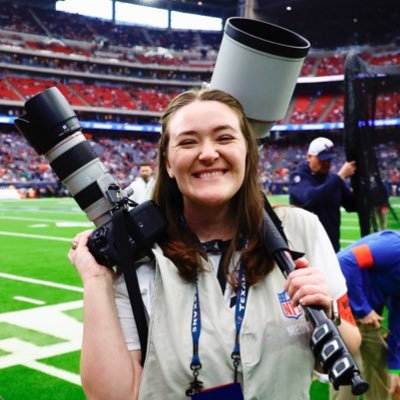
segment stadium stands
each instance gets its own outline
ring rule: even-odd
[[[161,112],[170,99],[182,91],[209,81],[222,36],[220,32],[178,31],[113,24],[108,21],[55,11],[24,7],[0,1],[0,114],[11,116],[21,112],[24,101],[46,88],[56,85],[76,110],[80,118],[87,120],[156,124]],[[343,81],[329,82],[329,76],[343,74],[347,48],[342,47],[334,49],[313,49],[302,67],[301,77],[327,77],[325,81],[315,84],[299,84],[283,122],[293,124],[328,122],[343,122],[344,106]],[[0,182],[54,181],[55,177],[43,159],[39,161],[12,130],[12,126],[6,124],[1,135],[1,161]],[[135,165],[140,162],[143,149],[154,152],[154,136],[149,142],[142,137],[136,143],[133,132],[131,138],[123,136],[123,141],[91,132],[94,144],[106,158],[107,165],[126,184],[135,176]],[[289,145],[276,151],[275,144],[262,153],[262,178],[267,188],[273,182],[283,184],[287,182],[288,173],[304,151],[302,147],[294,148],[289,139]],[[400,48],[388,38],[375,46],[353,46],[370,65],[400,65]],[[400,95],[398,91],[386,90],[378,96],[376,117],[380,119],[400,117]],[[381,151],[386,182],[398,181],[397,164],[384,155],[391,154],[389,147]],[[112,156],[114,147],[119,149],[115,154],[123,158],[121,165]],[[16,159],[12,155],[16,149],[18,154]],[[285,136],[282,132],[277,138]]]

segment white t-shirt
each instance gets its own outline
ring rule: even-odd
[[[151,177],[148,182],[145,182],[142,177],[137,177],[129,186],[129,188],[133,189],[133,194],[129,198],[139,204],[151,199],[153,193],[155,182],[154,177]]]

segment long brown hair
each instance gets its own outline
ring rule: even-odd
[[[153,199],[159,206],[169,222],[166,236],[160,243],[165,255],[171,259],[177,266],[180,276],[187,281],[192,282],[201,268],[201,255],[205,255],[195,235],[183,221],[183,198],[175,180],[169,177],[166,167],[166,161],[170,136],[169,129],[169,122],[178,110],[195,101],[217,101],[226,105],[237,114],[242,132],[247,144],[248,151],[246,159],[245,174],[243,184],[232,200],[234,235],[224,258],[226,261],[224,267],[227,276],[229,262],[235,250],[239,249],[245,235],[248,240],[248,245],[241,252],[241,260],[245,268],[245,276],[249,285],[256,283],[269,273],[273,266],[272,260],[264,250],[262,245],[261,226],[263,219],[263,209],[264,199],[258,177],[258,154],[256,141],[252,133],[251,128],[240,103],[232,96],[222,91],[213,89],[201,89],[197,90],[190,90],[175,97],[165,110],[161,119],[161,138],[159,144],[159,168],[154,190]],[[232,278],[231,283],[237,283]]]

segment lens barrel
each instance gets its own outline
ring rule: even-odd
[[[113,177],[108,173],[107,169],[81,131],[81,125],[74,111],[59,89],[53,87],[36,95],[25,103],[25,114],[15,119],[15,124],[18,129],[28,141],[38,154],[44,155],[53,170],[60,180],[67,188],[79,206],[96,226],[100,226],[110,221],[111,217],[110,211],[114,206],[108,199],[106,192],[111,185],[118,185]]]

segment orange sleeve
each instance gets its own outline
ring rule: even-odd
[[[374,264],[372,253],[368,245],[363,244],[363,245],[356,246],[351,249],[356,259],[358,265],[360,269],[367,268],[372,268]]]
[[[337,300],[340,318],[345,320],[355,326],[357,326],[353,315],[350,306],[348,298],[347,293],[346,293]]]

